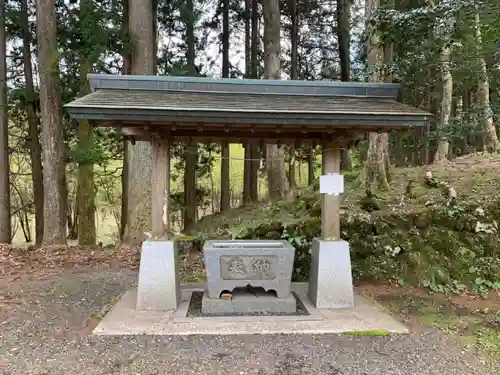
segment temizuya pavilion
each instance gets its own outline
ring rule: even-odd
[[[72,118],[88,120],[92,125],[115,127],[130,140],[150,141],[153,147],[152,158],[152,230],[153,240],[143,243],[137,299],[137,310],[173,310],[178,307],[180,292],[175,246],[172,240],[165,239],[164,206],[169,188],[169,142],[187,140],[215,142],[221,140],[237,143],[250,142],[284,143],[289,142],[321,142],[323,149],[323,175],[340,172],[340,151],[368,133],[425,125],[430,114],[396,101],[401,85],[386,83],[350,83],[315,81],[284,81],[112,75],[93,75],[88,75],[92,92],[66,105]],[[339,195],[322,195],[322,238],[313,242],[309,298],[318,309],[353,306],[353,287],[348,243],[340,239]]]

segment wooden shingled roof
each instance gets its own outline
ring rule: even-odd
[[[90,74],[88,78],[93,92],[66,105],[69,115],[76,119],[86,119],[96,125],[130,127],[147,125],[151,128],[173,130],[186,137],[193,130],[219,130],[227,132],[237,131],[268,132],[278,127],[282,133],[313,133],[330,132],[339,129],[361,132],[425,125],[431,114],[398,102],[399,85],[383,83],[352,83],[317,81],[282,81],[143,76],[101,75]]]

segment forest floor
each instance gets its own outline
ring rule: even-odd
[[[29,252],[4,248],[0,250],[0,330],[1,334],[0,357],[0,374],[11,375],[51,375],[73,373],[81,375],[142,374],[193,374],[234,375],[243,374],[282,375],[315,374],[320,375],[387,375],[396,374],[413,375],[436,374],[443,375],[500,374],[500,329],[497,317],[500,308],[500,295],[492,294],[485,300],[472,295],[460,296],[430,295],[422,289],[398,286],[365,284],[360,286],[366,294],[375,298],[410,327],[410,335],[284,335],[156,337],[96,337],[90,335],[94,327],[125,290],[136,284],[139,255],[136,249],[38,249]],[[190,252],[189,258],[183,257],[182,278],[200,272],[201,260],[199,253]]]

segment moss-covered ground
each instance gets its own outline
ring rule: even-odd
[[[423,286],[435,292],[453,292],[474,291],[485,295],[490,291],[500,289],[500,156],[471,155],[438,167],[394,169],[391,175],[391,188],[387,191],[376,192],[375,199],[380,210],[369,212],[363,208],[364,194],[359,171],[345,173],[346,188],[341,205],[341,222],[342,238],[350,242],[353,271],[356,281],[390,281],[405,285]],[[198,246],[207,238],[231,238],[250,239],[254,238],[287,239],[297,248],[294,275],[294,281],[306,280],[309,272],[309,249],[312,238],[320,235],[320,195],[313,187],[295,191],[288,199],[280,202],[267,203],[235,209],[227,213],[208,216],[202,219],[196,229],[186,239]],[[458,193],[456,201],[449,203],[448,190],[440,185],[451,187]],[[426,183],[425,175],[430,171],[440,187],[433,187]]]

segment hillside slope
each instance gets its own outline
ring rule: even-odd
[[[402,284],[408,283],[425,286],[437,291],[460,290],[470,287],[480,292],[500,288],[500,156],[470,155],[438,167],[394,169],[391,174],[391,191],[376,194],[375,199],[381,209],[369,213],[360,206],[365,192],[360,188],[359,173],[353,172],[345,175],[346,185],[341,205],[341,217],[342,237],[350,242],[354,276],[358,279],[383,280],[392,279]],[[288,239],[297,249],[294,277],[297,281],[307,279],[308,273],[310,240],[320,234],[320,196],[313,188],[296,191],[287,201],[235,209],[225,214],[212,215],[201,220],[193,233],[199,240],[210,238],[237,238]],[[456,202],[449,204],[449,187],[457,192]],[[431,171],[435,188],[426,182],[426,174]]]

